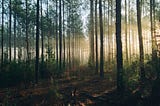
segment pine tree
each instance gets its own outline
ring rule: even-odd
[[[122,48],[121,33],[121,0],[116,0],[116,40],[117,54],[116,53],[117,57],[117,89],[118,91],[122,91],[124,86],[123,85],[123,63],[122,52]]]
[[[136,6],[137,4],[137,24],[138,30],[139,44],[140,59],[140,75],[141,81],[143,84],[143,82],[145,78],[144,62],[144,58],[143,43],[142,31],[141,22],[141,2],[138,0],[137,0],[136,4],[137,2]]]
[[[36,13],[37,11],[36,18],[36,58],[35,71],[35,81],[36,85],[38,82],[38,78],[39,66],[39,0],[37,0],[37,4]]]
[[[100,20],[99,18],[100,22],[100,75],[103,79],[104,75],[104,60],[103,56],[104,58],[103,53],[103,26],[102,13],[102,0],[99,0],[99,11],[100,17],[99,15]]]

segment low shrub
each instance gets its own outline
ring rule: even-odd
[[[11,63],[4,64],[3,68],[4,69],[0,71],[0,84],[1,82],[0,86],[1,88],[4,87],[8,87],[15,86],[21,83],[28,83],[33,80],[34,76],[34,74],[33,65],[26,65],[26,63],[24,62],[18,62],[20,63],[15,62],[11,62]]]

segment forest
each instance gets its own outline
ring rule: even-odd
[[[0,106],[160,106],[160,0],[0,0]]]

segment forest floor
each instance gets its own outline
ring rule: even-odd
[[[99,106],[153,106],[151,105],[153,101],[153,100],[149,98],[144,98],[137,96],[137,93],[130,94],[129,92],[126,92],[122,95],[117,92],[115,87],[116,83],[113,73],[107,73],[107,74],[103,79],[99,77],[97,76],[99,75],[91,75],[82,77],[75,77],[75,76],[68,78],[61,78],[54,80],[54,79],[42,81],[37,85],[28,85],[25,89],[21,87],[15,87],[4,89],[0,89],[0,106],[10,106],[14,105],[19,106],[64,106],[62,105],[69,106]],[[158,106],[160,105],[156,105],[154,106]],[[156,103],[157,104],[160,102]]]

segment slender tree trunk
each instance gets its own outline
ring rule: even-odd
[[[14,61],[16,61],[16,14],[14,14]]]
[[[71,27],[69,27],[69,37],[68,35],[69,39],[69,44],[68,42],[69,46],[69,69],[71,69]],[[71,7],[69,7],[69,16],[71,15]],[[71,18],[69,17],[69,26],[71,23]]]
[[[73,27],[72,29],[72,67],[76,66],[75,65],[75,60],[74,62],[75,58],[74,54],[75,50],[75,40],[74,42],[75,38],[75,32]],[[72,20],[73,22],[74,24],[74,19]],[[72,13],[73,13],[73,9],[72,8]],[[73,14],[72,15],[73,18]]]
[[[47,44],[48,42],[47,47],[48,51],[47,49],[48,53],[48,61],[50,58],[50,49],[49,38],[50,40],[49,35],[49,31],[50,25],[49,27],[50,24],[49,19],[49,15],[48,11],[49,13],[48,7],[49,9],[48,1],[49,0],[45,1],[47,2]]]
[[[102,1],[102,5],[103,5],[102,9],[103,19],[103,28],[104,38],[106,35],[106,31],[105,26],[106,20],[105,22],[106,17],[106,13],[105,9],[106,3],[105,5],[106,1]],[[104,45],[104,60],[105,62],[106,54],[106,47],[105,46],[107,45]]]
[[[69,44],[68,42],[69,48],[69,69],[71,69],[71,39],[70,35],[71,37],[71,32],[69,32]]]
[[[127,0],[125,0],[125,38],[126,52],[126,61],[128,64],[128,41],[127,28]]]
[[[42,1],[44,0],[41,0],[41,40],[42,46],[41,44],[42,48],[42,52],[41,56],[42,60],[42,68],[43,70],[44,57],[44,42],[43,29],[43,21],[42,8],[43,10],[42,5],[43,7]]]
[[[65,61],[66,55],[65,56],[66,52],[65,47],[66,49],[65,44],[65,25],[64,12],[65,12],[64,9],[64,2],[65,4],[64,0],[63,1],[63,47],[64,51],[63,56],[64,60],[63,58],[63,68],[65,68],[65,63],[66,59]]]
[[[89,62],[92,68],[93,68],[94,64],[94,26],[93,13],[94,8],[93,7],[93,0],[90,0],[90,53]]]
[[[78,59],[79,65],[78,63],[78,68],[80,68],[81,60],[81,44],[80,46],[81,42],[80,44],[81,35],[79,33],[78,37],[78,41],[76,42],[78,42],[77,47],[78,45],[77,49],[78,55]]]
[[[155,0],[150,0],[150,13],[151,27],[151,31],[152,45],[152,58],[153,62],[157,57],[157,56],[156,48],[157,50],[156,45],[157,47],[156,43],[155,32],[156,29],[155,28]]]
[[[96,43],[95,41],[96,45],[96,49],[95,47],[96,51],[96,75],[98,72],[98,37],[97,24],[97,0],[95,0],[95,37]]]
[[[58,56],[58,0],[56,0],[56,69],[58,69],[58,59],[59,61]]]
[[[138,41],[134,39],[136,38],[134,32],[134,28],[132,28],[132,34],[131,32],[132,36],[132,52],[134,56],[136,53],[135,48],[137,47],[135,42]],[[132,25],[134,24],[133,22]]]
[[[141,23],[141,2],[138,0],[137,1],[137,24],[138,30],[139,40],[139,44],[140,58],[140,74],[142,84],[145,78],[144,63],[144,59],[143,44],[142,30]]]
[[[111,22],[110,36],[110,48],[111,50],[110,52],[111,56],[110,54],[111,58],[110,56],[112,62],[113,60],[113,9],[114,11],[113,6],[113,0],[111,0],[111,16],[110,14],[111,18],[110,20]]]
[[[17,43],[18,53],[17,54],[18,58],[18,62],[20,62],[20,25],[18,23],[17,28]]]
[[[3,46],[4,42],[4,0],[2,0],[2,27],[1,31],[2,35],[1,40],[1,51],[2,49],[1,56],[1,70],[3,68],[3,64],[4,56],[4,50]]]
[[[6,36],[7,40],[5,41],[6,43],[6,52],[4,56],[5,56],[4,59],[5,61],[9,61],[9,54],[8,56],[9,52],[9,23],[7,21],[7,33],[6,31],[7,35],[6,34],[7,38]]]
[[[154,61],[153,66],[154,64],[153,68],[154,66],[157,71],[157,78],[160,79],[160,75],[159,77],[160,73],[160,71],[157,70],[159,70],[158,67],[158,60],[157,53],[158,47],[157,49],[156,35],[156,12],[155,8],[156,8],[155,0],[152,1],[153,3],[152,2],[153,6],[152,4],[153,12],[153,21],[152,32],[153,30],[152,34],[153,32],[151,39],[152,37],[152,61]]]
[[[130,34],[131,28],[131,12],[130,14],[131,10],[131,6],[130,8],[131,4],[130,6],[131,1],[129,0],[128,3],[129,1],[128,6],[129,7],[128,11],[129,15],[128,13],[129,17],[128,15],[129,19],[129,26],[128,24],[129,29],[128,27],[129,33],[128,35],[129,39],[129,63],[132,61],[131,56],[132,58],[131,54],[132,56],[131,49],[131,42],[130,44],[131,40],[131,32]],[[133,29],[132,30],[133,32]]]
[[[111,61],[110,56],[111,58],[110,53],[110,45],[111,47],[110,40],[111,40],[110,37],[110,0],[108,0],[108,60],[109,66]]]
[[[61,6],[61,0],[59,0],[59,56],[60,54],[59,61],[59,69],[61,72],[62,66],[62,19]]]
[[[36,11],[37,9],[36,20],[36,58],[35,71],[35,81],[36,85],[38,82],[38,78],[39,66],[39,0],[37,0],[37,7]]]
[[[100,75],[103,79],[104,75],[104,64],[103,51],[103,26],[102,13],[102,0],[99,0],[99,10],[100,18],[99,16],[100,20],[99,18],[100,22]]]
[[[12,23],[11,16],[12,13],[10,12],[12,11],[11,6],[12,5],[11,0],[9,2],[9,60],[11,63],[11,33],[12,35],[11,28],[11,21]]]
[[[116,0],[116,42],[117,46],[116,44],[117,50],[117,89],[118,91],[122,91],[124,87],[123,84],[123,61],[122,52],[122,48],[121,33],[121,0]]]
[[[22,36],[21,37],[22,33],[22,30],[20,29],[22,29],[20,25],[19,24],[18,31],[18,42],[19,40],[18,44],[19,42],[18,46],[18,50],[19,48],[18,53],[18,60],[20,63],[22,56],[22,38],[21,40]]]
[[[29,45],[28,40],[29,42],[28,35],[28,0],[26,0],[26,43],[27,57],[27,64],[29,61]]]

